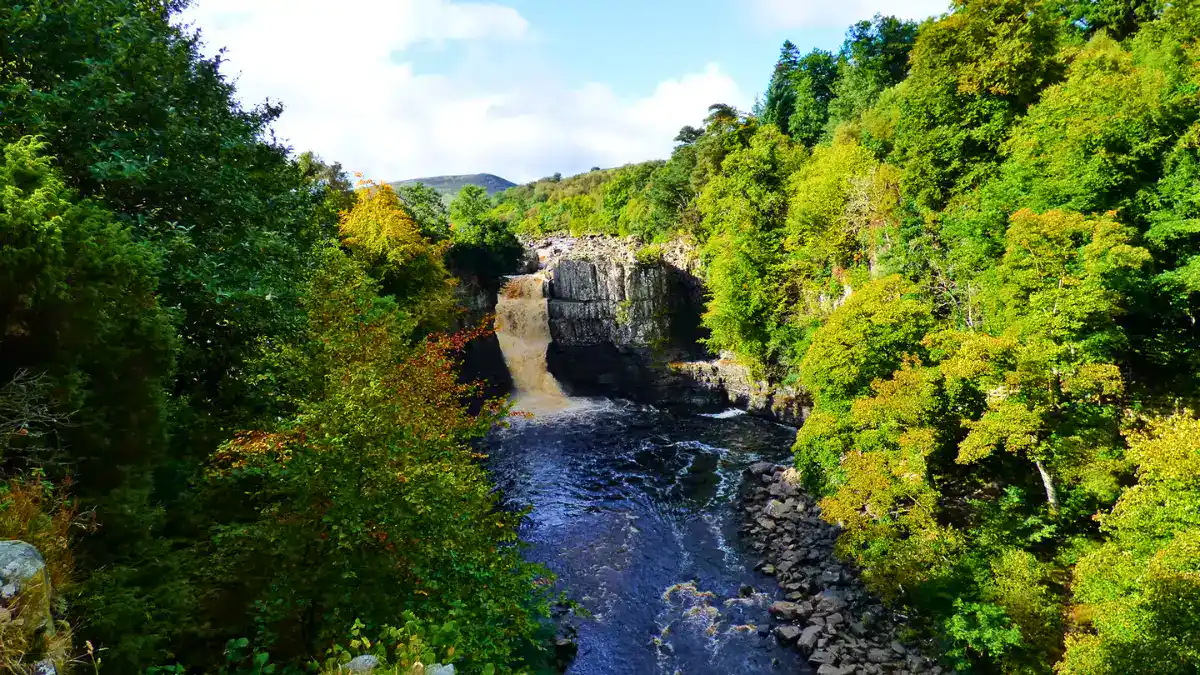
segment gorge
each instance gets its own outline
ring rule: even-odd
[[[940,672],[913,649],[910,657],[897,640],[896,625],[833,554],[834,528],[822,523],[810,500],[780,478],[795,430],[772,419],[772,408],[765,404],[750,415],[729,404],[751,402],[745,379],[694,380],[664,360],[700,351],[682,325],[690,328],[691,286],[668,281],[681,270],[662,261],[631,263],[626,241],[595,238],[581,242],[561,239],[542,249],[539,271],[509,278],[497,296],[495,336],[512,379],[515,418],[487,438],[488,464],[509,508],[529,510],[520,532],[528,559],[546,565],[586,614],[575,622],[577,653],[566,672],[578,675],[630,673],[871,673]],[[766,546],[767,526],[785,537]],[[765,400],[781,395],[756,382]],[[712,372],[730,368],[713,362]]]

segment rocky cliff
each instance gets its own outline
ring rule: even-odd
[[[570,395],[619,396],[649,403],[677,403],[711,410],[732,406],[791,425],[801,425],[810,407],[806,394],[753,378],[747,369],[727,358],[711,360],[700,341],[705,335],[699,320],[704,309],[704,290],[699,259],[694,249],[683,242],[646,247],[631,239],[589,237],[546,239],[532,244],[547,278],[547,297],[552,341],[547,356],[547,366]]]

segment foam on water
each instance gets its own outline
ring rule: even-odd
[[[698,413],[700,416],[712,419],[729,419],[741,416],[747,414],[745,410],[734,408],[730,408],[717,413]]]

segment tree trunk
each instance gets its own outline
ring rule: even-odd
[[[1035,460],[1036,466],[1040,474],[1045,490],[1048,503],[1052,512],[1057,514],[1059,510],[1059,505],[1057,493],[1053,481],[1052,477],[1040,460]]]

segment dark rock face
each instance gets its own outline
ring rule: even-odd
[[[548,273],[548,305],[552,343],[547,358],[549,369],[568,394],[583,396],[619,396],[646,403],[682,405],[712,411],[731,406],[796,427],[805,419],[812,405],[805,393],[755,380],[746,368],[726,359],[710,361],[700,341],[706,334],[701,324],[705,291],[694,252],[681,243],[672,244],[655,259],[639,261],[635,254],[636,244],[625,240],[597,237],[574,240],[557,239],[541,242],[538,251]]]
[[[804,654],[819,675],[881,674],[908,675],[939,675],[945,671],[922,653],[933,653],[928,645],[904,644],[898,638],[904,619],[891,613],[863,587],[854,568],[840,563],[832,552],[838,529],[821,520],[818,506],[794,485],[794,474],[783,466],[760,462],[750,467],[743,500],[745,522],[741,531],[750,550],[762,555],[758,569],[777,578],[779,587],[786,592],[786,600],[773,603],[770,610],[777,639]]]
[[[612,239],[592,239],[561,257],[547,261],[548,310],[552,342],[547,357],[548,368],[570,395],[597,396],[620,396],[647,403],[685,403],[711,408],[721,405],[721,397],[704,391],[687,391],[685,381],[670,370],[667,363],[701,354],[699,320],[703,307],[700,281],[686,267],[663,260],[638,262],[629,243]]]
[[[512,378],[508,370],[496,335],[490,332],[467,343],[461,355],[462,365],[459,371],[459,379],[463,382],[482,382],[482,389],[472,402],[472,412],[477,411],[485,399],[498,397],[510,393],[513,388]],[[495,311],[496,293],[469,281],[461,281],[456,290],[459,303],[465,310],[452,327],[456,330],[467,329],[478,326]]]

